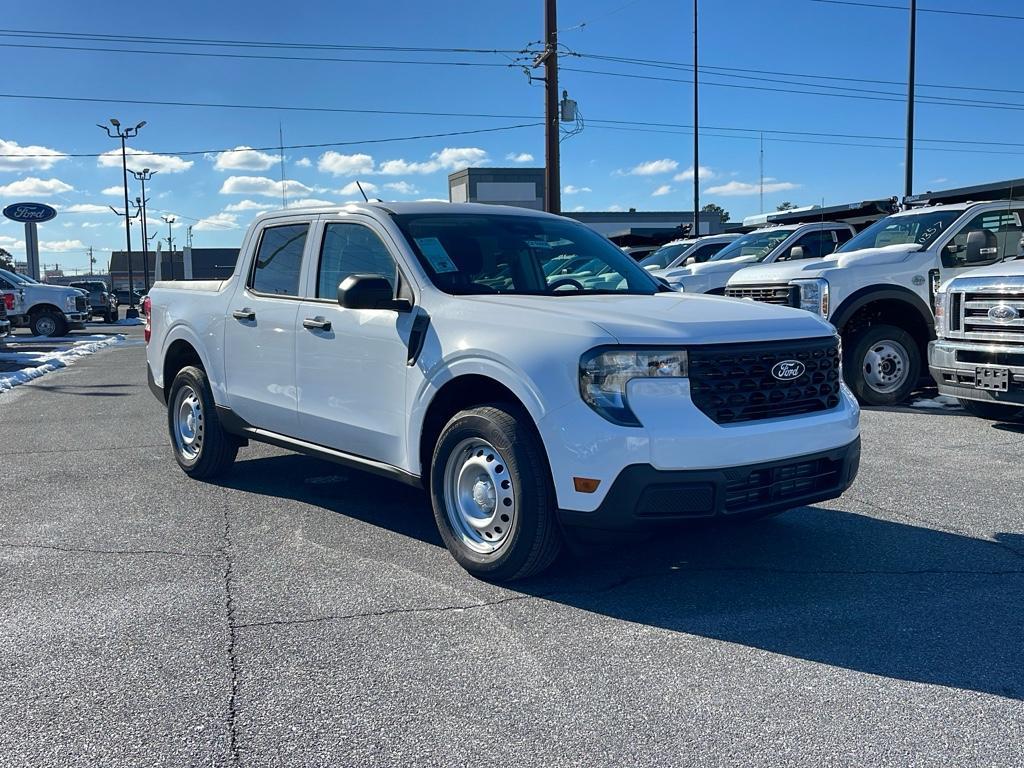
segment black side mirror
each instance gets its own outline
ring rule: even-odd
[[[411,310],[412,304],[406,299],[394,299],[394,291],[390,282],[381,275],[373,274],[357,274],[346,277],[338,286],[337,295],[338,304],[342,307],[352,309],[387,309],[403,312]]]
[[[988,239],[985,231],[979,230],[975,230],[968,233],[967,238],[964,257],[965,262],[969,264],[991,261],[998,252],[998,247],[986,247],[988,243]]]

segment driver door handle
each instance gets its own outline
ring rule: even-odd
[[[247,308],[239,310],[234,310],[231,315],[236,319],[246,321],[253,321],[256,317],[255,312]]]
[[[331,331],[331,322],[320,317],[316,317],[314,318],[305,318],[303,321],[303,327],[312,330],[316,330]]]

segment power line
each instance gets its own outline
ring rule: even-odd
[[[133,158],[160,155],[188,156],[253,151],[277,151],[281,149],[313,149],[333,147],[388,143],[506,131],[543,125],[541,121],[507,126],[398,137],[288,145],[283,147],[279,145],[245,148],[229,148],[200,150],[147,152],[140,151],[131,153]],[[35,154],[3,153],[0,157],[41,158],[97,158],[110,153],[53,153]]]
[[[1007,20],[1024,20],[1024,16],[983,12],[957,11],[945,9],[927,8],[918,7],[918,12],[950,15],[989,18]],[[907,11],[909,6],[896,6],[878,3],[864,2],[856,0],[811,0],[809,1],[825,4],[851,6],[898,11]]]

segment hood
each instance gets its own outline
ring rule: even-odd
[[[477,296],[460,298],[480,306],[483,317],[502,318],[502,323],[509,326],[536,326],[539,319],[546,333],[580,333],[582,323],[611,335],[621,344],[709,344],[827,336],[834,333],[832,326],[809,312],[770,304],[721,297],[664,292],[650,296],[614,295],[548,297],[538,296]],[[519,322],[513,319],[518,312],[534,316]]]
[[[711,260],[701,263],[661,271],[658,276],[668,277],[683,277],[687,276],[736,271],[756,262],[756,256],[744,256],[728,260]]]
[[[864,249],[843,253],[834,253],[823,258],[781,262],[751,267],[745,269],[730,280],[729,285],[758,285],[783,283],[795,279],[827,276],[827,272],[832,269],[854,266],[871,266],[905,262],[911,254],[920,250],[920,246],[916,244],[902,244],[877,248]]]
[[[824,261],[829,262],[839,267],[844,267],[856,265],[863,266],[898,263],[906,260],[910,253],[920,251],[921,245],[914,243],[909,244],[899,244],[875,248],[868,248],[849,252],[835,253],[825,257]]]
[[[955,277],[953,280],[964,278],[988,278],[993,277],[997,278],[1001,277],[1012,278],[1012,283],[1015,285],[1019,284],[1024,277],[1024,259],[1017,259],[994,264],[989,266],[976,268]]]
[[[87,295],[85,292],[79,289],[63,286],[41,283],[37,284],[21,284],[18,287],[27,291],[41,291],[53,294],[54,293],[77,295]]]

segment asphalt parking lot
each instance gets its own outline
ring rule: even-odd
[[[474,766],[775,765],[1020,766],[1024,757],[1024,426],[981,422],[960,412],[901,408],[865,412],[861,478],[842,499],[743,527],[699,527],[561,564],[547,575],[502,589],[467,577],[443,549],[424,496],[413,489],[261,445],[243,449],[232,475],[218,484],[195,483],[177,469],[168,446],[164,414],[146,387],[140,328],[119,328],[129,340],[0,396],[0,766],[285,765]]]

